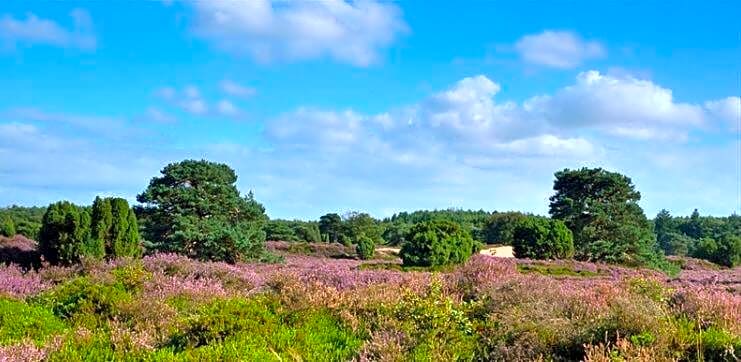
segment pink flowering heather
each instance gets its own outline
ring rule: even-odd
[[[0,294],[20,298],[36,294],[51,287],[51,284],[44,281],[39,273],[32,271],[24,272],[18,267],[14,265],[6,266],[0,266]]]

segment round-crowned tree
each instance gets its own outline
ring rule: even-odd
[[[168,165],[161,171],[162,176],[153,178],[145,191],[136,198],[144,205],[138,209],[146,240],[153,242],[156,250],[180,253],[197,259],[233,262],[243,259],[252,259],[264,256],[264,246],[265,234],[262,227],[267,220],[264,207],[256,201],[251,192],[245,197],[241,196],[235,185],[237,177],[234,171],[227,165],[207,161],[186,160]]]
[[[449,221],[439,220],[417,223],[411,228],[401,249],[400,255],[405,266],[440,266],[465,262],[474,252],[475,244],[470,234],[464,230],[457,224]]]
[[[600,169],[583,168],[576,170],[565,169],[556,173],[554,185],[555,194],[550,198],[550,213],[553,218],[563,221],[573,234],[577,258],[582,260],[624,263],[635,263],[641,265],[653,265],[664,260],[656,245],[656,241],[651,229],[651,225],[638,203],[641,197],[629,177],[621,174]]]
[[[513,250],[516,257],[521,258],[544,259],[558,259],[571,258],[574,254],[573,236],[570,230],[559,220],[554,220],[541,217],[530,216],[522,219],[515,226],[513,232]]]

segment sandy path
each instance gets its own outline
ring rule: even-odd
[[[485,248],[480,251],[481,254],[499,257],[510,258],[514,258],[513,250],[512,246],[501,246],[497,247],[489,247]],[[385,253],[398,254],[401,248],[389,247],[380,247],[375,249],[376,251]]]

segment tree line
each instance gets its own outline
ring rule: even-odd
[[[134,257],[153,252],[175,252],[199,259],[235,262],[242,260],[274,260],[264,247],[265,240],[340,243],[355,246],[360,258],[372,258],[376,244],[401,246],[401,259],[406,265],[423,266],[445,265],[463,262],[485,244],[513,245],[516,257],[543,259],[574,258],[578,260],[607,262],[668,270],[673,268],[664,255],[688,255],[728,266],[737,266],[741,257],[741,217],[735,215],[725,218],[701,217],[697,211],[689,217],[673,217],[664,210],[652,221],[648,219],[638,204],[641,196],[628,176],[598,168],[566,169],[555,173],[554,193],[550,200],[548,217],[516,212],[493,212],[455,209],[402,212],[384,219],[376,219],[363,212],[327,213],[315,221],[269,219],[262,204],[256,201],[251,192],[243,196],[236,187],[237,175],[228,165],[201,160],[187,160],[167,165],[136,198],[139,204],[131,208],[124,198],[96,198],[91,206],[78,206],[65,201],[55,203],[46,208],[25,208],[16,206],[0,209],[0,232],[6,235],[23,234],[38,240],[40,249],[46,261],[70,264],[86,258]]]

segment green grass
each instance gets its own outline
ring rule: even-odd
[[[365,263],[359,265],[358,268],[360,270],[388,270],[406,272],[448,272],[452,271],[457,267],[456,265],[434,266],[430,267],[416,266],[404,266],[403,264],[395,263]]]
[[[250,298],[221,299],[200,306],[183,316],[178,330],[174,331],[167,342],[154,351],[126,351],[115,348],[110,338],[103,329],[97,330],[94,336],[87,338],[70,337],[57,352],[51,354],[50,361],[67,361],[71,360],[88,361],[108,360],[165,361],[270,361],[293,360],[322,361],[347,361],[356,356],[363,340],[328,312],[320,309],[288,312],[274,297],[263,295]]]
[[[578,277],[594,277],[604,275],[604,273],[588,271],[586,270],[577,270],[570,266],[554,265],[526,264],[517,264],[517,270],[523,274],[534,273],[548,276],[561,277],[569,276]]]
[[[49,336],[55,335],[63,332],[67,327],[63,321],[54,315],[52,311],[47,308],[29,305],[22,301],[2,298],[0,301],[0,344],[6,345],[26,339],[30,340],[38,344],[42,344]]]

